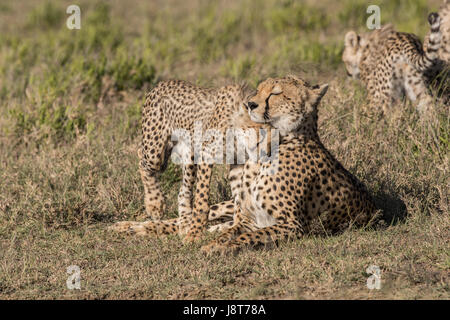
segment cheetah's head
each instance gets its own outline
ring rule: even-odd
[[[298,130],[302,125],[312,118],[317,123],[317,106],[328,89],[328,84],[312,86],[305,81],[295,76],[290,75],[286,77],[274,79],[270,78],[259,84],[256,95],[250,98],[246,106],[251,120],[258,123],[270,123],[270,125],[279,130],[282,135]]]
[[[345,36],[345,47],[343,52],[342,59],[346,67],[347,75],[354,78],[359,78],[360,73],[359,66],[361,59],[362,54],[361,37],[353,31],[349,31]]]

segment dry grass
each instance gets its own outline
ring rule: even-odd
[[[340,60],[343,33],[353,26],[362,31],[364,12],[366,1],[306,1],[302,4],[286,1],[155,1],[148,4],[138,1],[108,1],[110,11],[98,1],[82,1],[82,31],[70,31],[64,28],[64,11],[69,1],[52,1],[37,5],[32,0],[0,4],[0,31],[5,34],[0,43],[0,299],[205,299],[286,299],[372,299],[449,299],[450,246],[449,181],[449,108],[438,103],[428,117],[421,119],[411,105],[399,106],[382,122],[366,104],[364,91],[359,84],[346,79]],[[367,185],[384,215],[385,225],[370,230],[350,230],[333,237],[306,237],[298,241],[281,243],[279,247],[256,251],[245,251],[234,257],[205,258],[199,251],[200,245],[183,246],[178,238],[144,239],[111,234],[104,229],[113,221],[139,218],[143,212],[143,189],[138,172],[136,151],[139,140],[140,108],[145,91],[159,79],[177,76],[206,86],[245,80],[253,85],[268,75],[283,75],[293,71],[312,82],[330,82],[330,89],[320,109],[320,134],[324,143],[344,165]],[[394,22],[402,31],[426,34],[426,13],[437,8],[439,1],[418,1],[405,7],[401,1],[381,1],[382,20]],[[168,205],[168,216],[176,216],[179,169],[171,164],[162,179]],[[214,177],[211,201],[218,202],[230,196],[222,168],[218,167]],[[367,290],[365,269],[372,264],[380,266],[382,273],[382,290]],[[68,265],[81,266],[82,290],[67,290]]]

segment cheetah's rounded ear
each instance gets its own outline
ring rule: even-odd
[[[283,90],[279,84],[276,84],[272,89],[271,93],[275,95],[281,94],[283,91]]]
[[[315,92],[317,97],[320,99],[325,95],[329,87],[329,83],[328,85],[327,83],[322,85],[318,85],[314,87],[313,86],[313,91]]]
[[[323,97],[326,93],[329,87],[329,85],[327,84],[322,84],[324,85],[319,85],[313,86],[311,92],[312,94],[310,100],[311,105],[313,108],[317,108],[318,105]]]
[[[294,80],[299,81],[300,79],[298,76],[292,73],[290,73],[285,76]]]
[[[286,77],[287,78],[291,79],[295,81],[300,82],[301,82],[302,84],[303,80],[299,78],[299,77],[295,75],[290,73],[291,74],[287,74]]]
[[[345,38],[345,46],[348,47],[353,47],[351,48],[357,47],[358,43],[359,45],[359,41],[360,37],[357,35],[355,31],[350,31],[346,33]]]

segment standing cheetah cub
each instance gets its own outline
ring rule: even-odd
[[[227,129],[232,128],[253,129],[257,132],[265,126],[245,119],[249,117],[244,111],[244,104],[250,94],[245,86],[237,85],[226,86],[218,89],[208,89],[195,86],[187,82],[173,80],[161,82],[147,95],[142,117],[142,145],[138,153],[140,160],[140,170],[145,192],[145,201],[146,213],[153,219],[145,222],[124,221],[118,222],[109,228],[114,231],[134,233],[140,235],[153,235],[178,234],[185,236],[184,240],[189,242],[200,238],[208,220],[209,207],[208,202],[211,173],[213,165],[207,157],[216,151],[212,149],[207,150],[206,141],[199,141],[204,151],[210,151],[203,153],[204,159],[195,164],[194,152],[194,143],[177,145],[172,140],[173,134],[181,129],[187,131],[195,142],[197,134],[202,134],[198,139],[203,139],[203,135],[208,129],[213,129],[225,136]],[[178,199],[178,206],[179,218],[166,220],[161,220],[164,210],[164,197],[159,185],[158,176],[165,166],[173,148],[183,149],[181,153],[190,154],[188,163],[182,162],[182,182]],[[233,165],[230,176],[236,176],[243,165]],[[227,202],[220,207],[225,208],[233,203]],[[221,217],[217,215],[210,218],[216,219]],[[195,194],[192,193],[196,182]],[[224,210],[222,216],[226,214]]]
[[[367,88],[369,103],[382,109],[386,113],[390,106],[405,95],[413,102],[417,102],[417,109],[421,112],[425,111],[432,106],[433,100],[428,91],[425,72],[434,66],[438,58],[438,52],[441,43],[440,22],[440,15],[431,12],[428,19],[431,29],[427,49],[423,51],[421,42],[416,35],[394,31],[392,25],[387,25],[380,29],[359,36],[353,31],[349,31],[345,36],[345,47],[342,58],[347,70],[348,75],[355,78],[360,78]]]
[[[320,141],[317,131],[318,106],[329,85],[311,86],[306,82],[294,76],[278,79],[268,79],[260,84],[256,94],[248,104],[248,110],[251,120],[260,123],[267,123],[279,130],[282,136],[276,161],[277,169],[270,171],[274,163],[260,161],[256,162],[246,161],[241,178],[240,189],[235,200],[235,213],[233,225],[224,231],[216,240],[201,248],[205,253],[234,251],[244,246],[258,246],[290,237],[298,237],[316,231],[318,225],[322,230],[333,232],[347,227],[352,224],[365,225],[374,218],[376,210],[371,198],[363,185],[336,160]]]

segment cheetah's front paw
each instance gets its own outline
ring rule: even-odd
[[[191,228],[184,238],[183,239],[183,243],[186,244],[198,242],[202,239],[203,233],[204,230],[200,228]]]
[[[139,224],[139,222],[129,221],[119,221],[121,222],[117,222],[107,228],[110,231],[118,232],[123,233],[132,233],[132,231],[131,227],[135,225]]]
[[[117,222],[117,223],[107,228],[109,230],[122,233],[126,233],[134,235],[143,236],[157,236],[156,229],[152,222],[142,222],[126,221]]]
[[[201,252],[207,255],[220,254],[220,255],[235,254],[239,251],[240,247],[237,245],[231,242],[224,243],[220,243],[216,241],[214,241],[210,243],[201,247]]]

